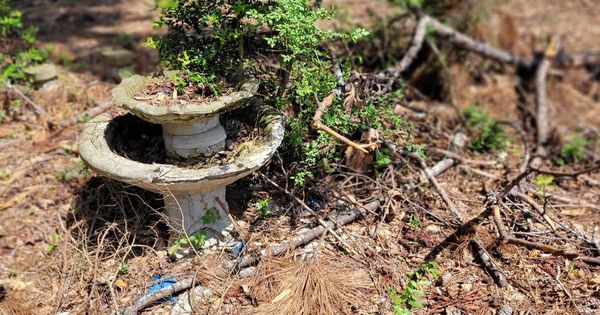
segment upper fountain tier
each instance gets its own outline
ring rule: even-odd
[[[164,76],[145,76],[135,75],[122,81],[113,91],[113,97],[115,104],[129,110],[137,116],[147,121],[160,124],[171,123],[180,123],[201,121],[235,109],[245,104],[250,98],[254,96],[259,86],[259,82],[255,79],[248,80],[244,83],[235,91],[204,102],[192,101],[182,104],[166,106],[159,106],[151,104],[146,101],[136,99],[136,95],[152,84],[163,80]],[[172,73],[167,73],[168,78],[174,75]]]
[[[113,90],[113,97],[115,104],[129,110],[134,114],[144,120],[162,125],[166,152],[169,157],[179,159],[186,159],[204,156],[210,156],[217,152],[224,150],[226,138],[226,134],[219,120],[219,115],[223,113],[228,112],[246,104],[254,95],[258,89],[259,83],[256,79],[247,80],[232,91],[219,96],[202,100],[190,100],[169,104],[164,100],[165,104],[158,105],[136,97],[140,93],[153,84],[164,80],[165,76],[142,76],[136,75],[126,79]],[[173,77],[177,72],[166,73],[166,77]]]

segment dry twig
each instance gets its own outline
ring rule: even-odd
[[[252,255],[245,255],[242,259],[234,261],[229,261],[222,264],[222,269],[229,270],[236,268],[243,268],[256,263],[261,257],[270,256],[278,256],[286,252],[306,244],[319,237],[324,233],[336,225],[341,226],[345,225],[357,219],[362,216],[362,212],[356,209],[353,209],[346,213],[338,216],[333,221],[325,222],[325,226],[321,225],[314,228],[300,235],[285,243],[272,245],[266,250],[261,251],[260,256]],[[373,201],[363,206],[370,211],[374,211],[379,207],[380,203],[379,201]]]
[[[124,310],[123,315],[135,315],[142,310],[148,306],[164,298],[166,298],[178,292],[192,288],[196,283],[194,278],[179,281],[173,285],[159,289],[152,294],[144,296],[138,300],[131,306]]]
[[[41,116],[45,113],[45,111],[42,106],[41,106],[34,102],[16,87],[11,84],[10,82],[6,82],[6,87],[12,91],[20,98],[24,100],[39,118]]]
[[[315,101],[318,105],[318,107],[313,118],[312,125],[313,129],[324,131],[333,137],[354,148],[366,154],[366,153],[370,152],[368,150],[373,147],[373,144],[369,144],[365,145],[359,144],[349,139],[338,133],[329,127],[322,123],[322,115],[326,110],[332,103],[336,94],[332,93],[321,102],[320,102],[315,94]]]
[[[471,244],[476,254],[479,258],[488,273],[500,287],[506,287],[507,285],[505,274],[493,263],[492,258],[480,242],[475,239],[471,240]]]
[[[389,92],[392,88],[394,83],[398,80],[400,74],[408,69],[416,57],[422,46],[426,33],[426,29],[431,19],[430,17],[425,15],[420,18],[416,27],[412,41],[411,45],[403,57],[398,64],[393,67],[387,76],[385,72],[378,75],[380,77],[385,77],[390,76],[386,84],[379,93],[382,94]]]
[[[403,155],[411,158],[419,162],[419,164],[422,169],[430,182],[434,187],[442,199],[446,204],[453,217],[460,223],[464,222],[461,215],[454,204],[450,199],[446,192],[441,186],[434,176],[430,169],[427,166],[425,161],[419,156],[411,152],[400,150],[399,153]]]

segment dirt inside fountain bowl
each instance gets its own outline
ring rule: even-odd
[[[200,157],[192,159],[182,160],[173,159],[166,156],[165,147],[161,125],[145,121],[132,114],[127,114],[114,118],[109,124],[107,130],[112,130],[115,135],[109,142],[110,149],[117,154],[131,160],[147,164],[171,164],[192,169],[199,169],[212,166],[222,165],[228,163],[238,155],[244,143],[249,143],[256,139],[260,133],[259,128],[240,119],[236,119],[228,114],[222,115],[220,119],[227,135],[226,145],[225,149],[209,157]]]
[[[177,90],[173,80],[168,77],[152,83],[132,97],[137,101],[143,101],[155,106],[170,107],[172,106],[185,105],[189,103],[201,104],[210,102],[217,99],[220,95],[224,95],[232,93],[236,91],[236,85],[221,79],[216,80],[214,84],[190,83],[185,87]]]

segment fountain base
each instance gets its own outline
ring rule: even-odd
[[[228,209],[227,201],[225,199],[225,187],[199,193],[181,193],[181,192],[165,194],[165,207],[169,217],[169,222],[173,230],[189,236],[201,230],[207,238],[200,248],[226,247],[230,246],[234,240],[230,233],[233,231],[233,225],[224,209]],[[172,238],[171,243],[176,239]]]

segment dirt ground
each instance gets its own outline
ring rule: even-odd
[[[62,311],[72,314],[107,314],[130,305],[149,288],[153,275],[180,278],[193,275],[214,293],[201,303],[198,313],[217,314],[271,313],[271,306],[287,284],[282,281],[302,272],[313,273],[339,287],[348,287],[349,293],[338,298],[352,303],[344,306],[347,314],[392,314],[387,288],[402,288],[410,279],[406,272],[418,270],[425,259],[433,257],[442,276],[425,290],[425,308],[414,310],[414,314],[500,314],[499,308],[508,306],[517,314],[600,314],[600,267],[545,252],[498,242],[494,224],[489,218],[470,236],[447,245],[443,242],[455,230],[446,224],[450,216],[442,200],[413,166],[384,170],[375,186],[370,179],[350,173],[334,173],[304,197],[307,201],[322,198],[321,214],[337,207],[333,192],[351,195],[360,204],[375,195],[391,198],[381,208],[389,215],[368,216],[344,227],[343,238],[357,253],[344,251],[330,235],[282,258],[262,261],[254,277],[242,278],[222,270],[219,265],[229,258],[227,253],[212,253],[172,263],[166,256],[166,226],[160,214],[161,197],[89,174],[80,165],[76,142],[82,123],[65,123],[108,99],[114,82],[104,79],[97,55],[103,48],[124,46],[136,52],[135,72],[145,73],[153,70],[157,56],[140,44],[152,31],[151,0],[108,0],[58,1],[30,0],[36,8],[23,11],[26,21],[40,27],[39,44],[51,48],[51,57],[61,68],[57,86],[31,92],[31,98],[46,110],[41,118],[27,111],[0,125],[0,285],[8,292],[9,300],[34,314],[53,314]],[[559,34],[568,53],[600,51],[600,7],[595,1],[511,0],[490,8],[490,12],[469,33],[527,56],[544,49],[548,37]],[[593,235],[594,226],[600,224],[600,175],[598,171],[575,178],[556,181],[545,209],[550,217],[574,232],[550,233],[547,224],[517,210],[528,208],[522,203],[511,204],[509,226],[538,241],[597,256],[579,237]],[[534,99],[520,96],[516,86],[520,80],[511,67],[496,65],[475,56],[463,64],[450,64],[446,72],[451,82],[445,85],[459,109],[476,104],[496,118],[531,127],[527,112],[532,110]],[[311,226],[312,217],[290,220],[287,212],[299,212],[298,205],[254,176],[234,185],[230,195],[236,220],[250,236],[249,249],[282,242]],[[551,125],[557,145],[576,132],[600,134],[600,81],[588,69],[569,68],[552,70],[547,83]],[[465,218],[473,218],[482,211],[485,195],[517,175],[523,146],[515,139],[504,154],[465,152],[465,159],[496,163],[466,163],[450,169],[437,178]],[[412,98],[410,104],[428,110],[425,119],[417,112],[402,113],[418,125],[436,125],[421,138],[431,146],[446,150],[453,131],[443,127],[453,119],[450,101]],[[344,18],[331,26],[374,25],[394,15],[386,1],[334,0]],[[507,279],[508,286],[498,286],[473,254],[472,240],[480,241]],[[271,195],[274,215],[263,219],[254,210],[254,201]],[[164,302],[144,310],[144,314],[169,314],[173,305]],[[499,28],[505,27],[508,18],[516,31],[510,38],[501,39]],[[298,257],[318,251],[310,261],[321,267],[314,270],[298,261]],[[399,193],[400,186],[418,183],[410,193]],[[430,154],[427,163],[433,166],[443,155]],[[522,225],[532,224],[539,233],[520,231]],[[270,274],[276,272],[280,279],[272,280]],[[248,196],[236,193],[248,189]]]

